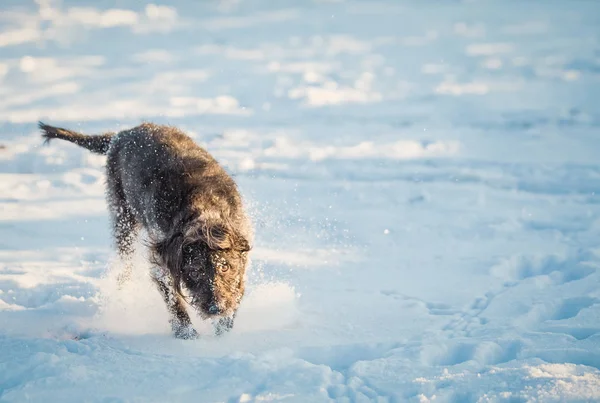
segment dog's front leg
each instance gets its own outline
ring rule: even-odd
[[[231,316],[223,317],[219,318],[217,322],[214,325],[215,336],[220,336],[229,331],[233,328],[234,322],[235,317],[237,312],[234,312]]]
[[[193,339],[198,337],[198,334],[193,327],[189,316],[185,308],[185,304],[181,297],[175,292],[171,275],[157,268],[152,274],[153,279],[157,286],[166,304],[171,317],[169,321],[171,325],[174,336],[181,339]]]

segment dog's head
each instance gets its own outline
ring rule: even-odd
[[[179,233],[157,247],[157,251],[173,277],[175,289],[182,296],[182,288],[186,289],[186,299],[198,312],[204,318],[219,316],[228,316],[237,310],[245,291],[245,274],[248,263],[248,254],[251,248],[247,239],[232,230],[220,225],[202,225],[199,230],[189,231],[185,234]]]

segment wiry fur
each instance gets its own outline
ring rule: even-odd
[[[146,123],[122,132],[90,136],[39,123],[46,141],[56,138],[70,141],[93,152],[107,155],[107,197],[117,249],[127,266],[121,277],[122,282],[129,278],[131,267],[130,261],[136,236],[142,227],[146,229],[151,240],[152,261],[155,265],[153,277],[170,312],[173,331],[177,337],[188,338],[196,335],[185,308],[186,299],[202,317],[218,319],[215,333],[220,334],[233,326],[233,319],[244,294],[245,272],[248,262],[248,252],[251,248],[251,225],[243,210],[242,200],[234,181],[210,154],[177,128]],[[189,295],[185,298],[183,288]]]

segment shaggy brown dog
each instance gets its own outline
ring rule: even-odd
[[[191,298],[189,302],[204,319],[215,319],[215,331],[217,335],[232,328],[235,315],[244,294],[245,276],[251,240],[251,225],[244,212],[241,198],[235,182],[208,152],[194,143],[192,139],[176,128],[147,123],[121,132],[90,136],[38,123],[47,142],[53,139],[67,140],[96,153],[106,155],[107,197],[117,249],[126,266],[120,281],[126,281],[131,275],[131,257],[134,251],[134,240],[142,227],[148,232],[154,266],[152,275],[171,315],[170,321],[174,335],[179,338],[197,338],[185,307],[182,288],[186,289]]]

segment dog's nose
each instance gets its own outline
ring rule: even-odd
[[[219,313],[219,308],[218,306],[213,304],[214,305],[210,305],[208,309],[208,313],[212,315],[215,315]]]

